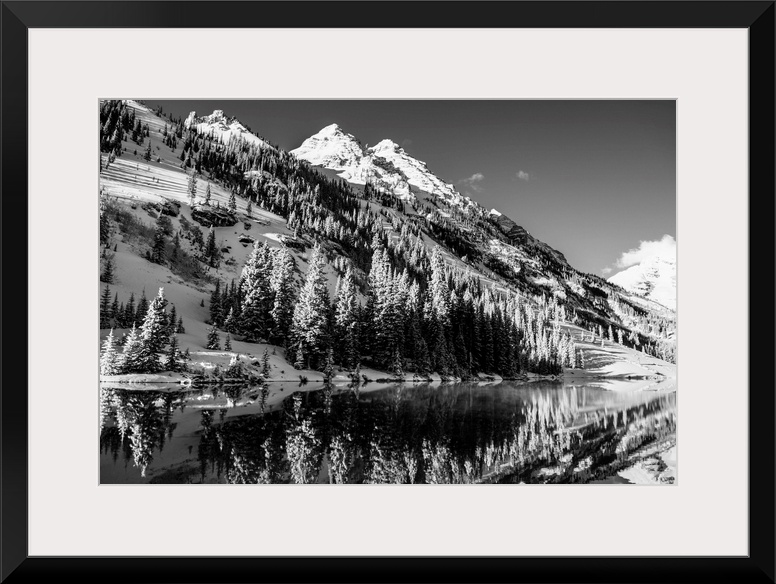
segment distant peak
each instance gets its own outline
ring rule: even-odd
[[[333,123],[321,129],[318,133],[325,135],[331,134],[344,133],[341,127],[337,123]]]
[[[403,149],[396,143],[390,139],[384,139],[374,146],[370,148],[370,150],[376,152],[389,150],[398,152]]]

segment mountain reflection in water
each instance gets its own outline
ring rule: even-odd
[[[132,390],[103,386],[100,390],[101,483],[577,483],[610,477],[631,464],[643,451],[675,442],[676,404],[675,392],[649,391],[614,392],[591,386],[536,382],[527,384],[482,385],[466,383],[433,386],[425,385],[311,389],[291,386],[215,387],[191,391]]]

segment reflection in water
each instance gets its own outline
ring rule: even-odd
[[[101,388],[101,418],[102,482],[341,483],[379,483],[584,482],[609,476],[629,465],[642,451],[675,441],[675,394],[648,391],[625,393],[551,383],[481,386],[474,384],[395,386],[379,389],[331,388],[271,394],[267,387],[226,387],[184,392],[141,391]]]

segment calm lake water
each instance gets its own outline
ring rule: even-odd
[[[594,384],[578,385],[543,382],[503,384],[382,385],[372,384],[356,388],[272,383],[264,387],[214,387],[185,391],[177,389],[130,390],[105,386],[100,387],[100,477],[101,483],[550,483],[617,482],[617,472],[675,440],[676,394],[670,391],[608,391]]]

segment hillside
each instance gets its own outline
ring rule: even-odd
[[[573,269],[560,252],[532,237],[513,220],[467,199],[389,139],[367,149],[336,125],[324,128],[291,153],[284,152],[221,111],[198,118],[194,112],[184,120],[166,118],[134,100],[102,103],[100,190],[107,237],[101,248],[101,271],[113,264],[112,282],[108,286],[112,309],[101,318],[118,337],[129,331],[127,319],[120,319],[131,297],[152,300],[161,286],[186,331],[175,335],[182,351],[189,350],[191,364],[202,370],[225,369],[236,353],[256,372],[266,350],[269,362],[268,380],[322,379],[330,361],[334,363],[333,379],[347,382],[356,365],[369,378],[433,379],[478,376],[495,378],[555,374],[608,378],[674,377],[673,354],[673,314],[643,295]],[[319,322],[313,313],[306,322],[321,324],[318,336],[294,330],[288,314],[285,329],[273,309],[283,292],[275,283],[285,253],[291,266],[286,287],[296,313],[311,271],[320,275],[318,286],[310,285],[310,307],[326,296],[331,304]],[[205,348],[214,323],[219,333],[220,350]],[[268,271],[261,277],[245,267],[251,264]],[[222,349],[228,333],[232,350]],[[158,242],[160,258],[151,259]],[[349,299],[341,291],[352,285]]]

